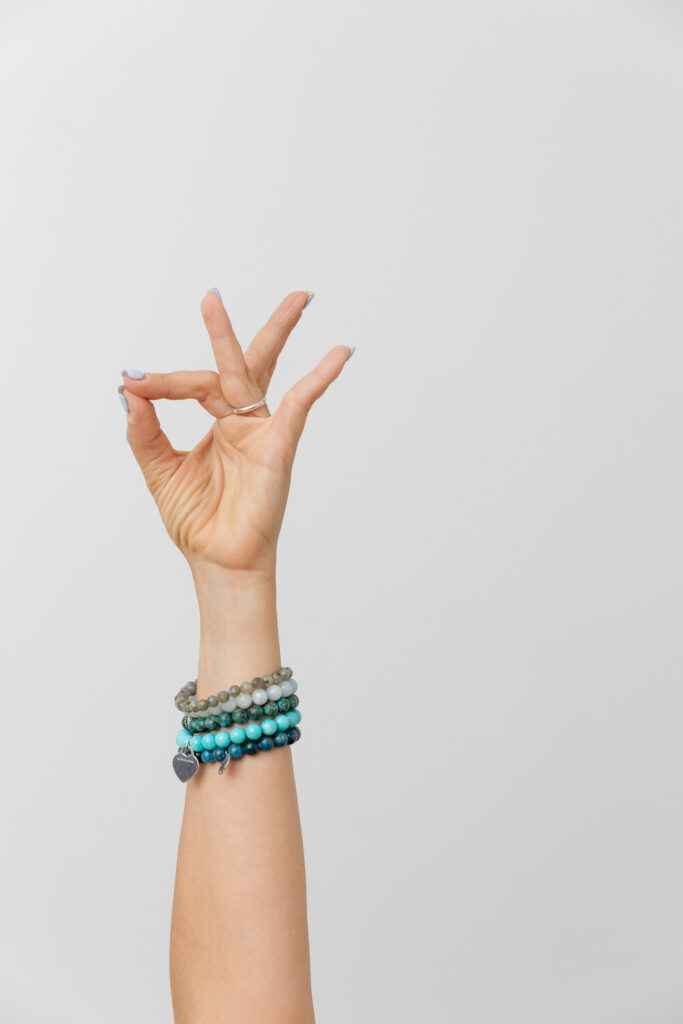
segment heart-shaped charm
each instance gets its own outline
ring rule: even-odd
[[[173,768],[177,776],[181,782],[186,783],[197,771],[199,767],[199,762],[195,755],[189,751],[181,750],[173,757]]]

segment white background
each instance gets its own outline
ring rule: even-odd
[[[118,371],[209,367],[211,354],[197,307],[206,288],[218,286],[245,343],[288,290],[317,292],[283,358],[270,396],[274,400],[336,343],[358,345],[353,360],[312,414],[300,451],[281,542],[280,599],[283,655],[300,680],[306,735],[296,754],[307,853],[315,995],[320,1024],[644,1024],[683,1020],[682,651],[681,327],[683,13],[674,2],[392,0],[390,1],[4,3],[0,41],[1,213],[3,708],[2,1018],[15,1024],[168,1023],[167,940],[182,792],[169,767],[177,721],[171,697],[196,669],[197,621],[189,573],[165,534],[125,442]],[[204,412],[177,407],[161,409],[174,443],[190,446],[207,428]]]

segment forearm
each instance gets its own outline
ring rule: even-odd
[[[290,747],[232,762],[221,776],[216,769],[202,768],[188,784],[178,859],[171,934],[171,982],[176,1024],[209,1024],[248,1020],[252,1024],[308,1024],[314,1020],[311,999],[303,851]],[[194,574],[200,609],[201,627],[197,694],[200,698],[257,676],[275,671],[281,665],[277,625],[274,574],[232,573],[211,570]]]

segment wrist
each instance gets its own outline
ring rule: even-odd
[[[248,679],[275,671],[281,666],[277,621],[275,571],[234,571],[205,565],[191,567],[199,604],[200,620],[200,640],[197,694],[201,696],[239,684]]]
[[[242,605],[274,595],[276,588],[275,562],[270,566],[259,569],[230,569],[207,563],[191,564],[191,570],[200,613],[224,610],[233,612]]]

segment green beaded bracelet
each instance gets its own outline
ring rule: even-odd
[[[232,713],[224,712],[203,716],[191,716],[186,714],[182,720],[182,727],[192,733],[201,733],[228,727],[232,725],[243,725],[250,721],[258,722],[266,718],[273,718],[280,714],[296,709],[299,704],[299,697],[294,693],[287,697],[282,697],[276,702],[269,702],[263,706],[254,704],[246,710],[237,707]]]

